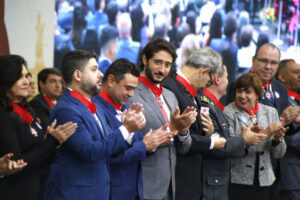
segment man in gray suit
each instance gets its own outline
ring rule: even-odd
[[[164,88],[162,88],[161,83],[169,73],[172,65],[175,61],[176,57],[176,50],[171,44],[163,39],[156,39],[147,44],[143,50],[141,59],[142,67],[142,74],[139,78],[139,82],[134,95],[129,101],[130,103],[135,102],[143,104],[146,121],[146,125],[141,131],[145,134],[151,129],[154,131],[164,126],[172,131],[178,131],[178,135],[174,137],[172,141],[159,147],[154,151],[148,152],[146,160],[142,162],[144,193],[144,199],[159,200],[167,200],[174,199],[175,195],[175,175],[176,153],[184,153],[188,151],[191,143],[191,138],[188,130],[191,124],[195,121],[197,113],[195,108],[189,107],[184,110],[181,115],[176,98],[172,92]]]

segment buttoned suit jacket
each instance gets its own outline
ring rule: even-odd
[[[44,130],[46,131],[48,124],[48,120],[50,115],[51,109],[50,105],[48,103],[44,98],[44,95],[41,93],[37,95],[29,102],[30,104],[34,109],[36,113],[36,116],[41,120],[41,124]]]
[[[272,147],[272,140],[273,139],[269,138],[262,141],[259,145],[253,146],[249,146],[247,150],[247,154],[245,156],[238,158],[231,158],[231,183],[249,185],[253,184],[255,169],[255,162],[256,154],[259,153],[259,180],[260,186],[268,186],[272,185],[275,180],[274,172],[273,171],[271,161],[271,157],[275,158],[279,158],[283,157],[286,151],[286,144],[284,140],[277,145]],[[250,121],[246,112],[236,106],[234,102],[225,107],[224,113],[228,119],[229,125],[229,132],[231,137],[241,136],[242,125],[247,126],[250,122]],[[277,110],[269,106],[264,105],[259,103],[259,108],[257,113],[256,113],[258,125],[266,128],[271,122],[275,121],[279,121],[279,118]]]
[[[190,134],[183,143],[180,141],[177,136],[174,138],[174,142],[170,142],[169,144],[162,146],[158,147],[154,152],[148,152],[146,160],[142,162],[143,178],[143,183],[144,199],[160,199],[164,198],[168,193],[168,191],[170,180],[172,184],[172,191],[173,199],[175,196],[175,175],[176,155],[176,151],[179,153],[183,153],[187,152],[189,148],[191,143],[191,139]],[[139,82],[133,97],[129,99],[129,103],[137,102],[142,104],[144,109],[144,113],[146,118],[146,126],[141,130],[144,135],[151,129],[154,131],[159,128],[166,124],[164,117],[160,108],[156,101],[153,93],[143,84]],[[172,92],[165,88],[164,87],[162,95],[164,99],[170,110],[170,114],[174,112],[178,104],[176,98]]]
[[[138,195],[141,200],[143,197],[142,170],[141,165],[141,161],[146,159],[146,147],[143,141],[143,137],[142,132],[138,131],[134,133],[132,143],[129,148],[122,152],[112,155],[110,159],[110,171],[112,187],[111,190],[111,200],[133,200]],[[110,104],[104,99],[101,96],[97,95],[93,97],[94,102],[99,104],[104,113],[109,125],[110,125],[111,129],[115,129],[119,128],[123,124],[116,118],[117,112],[115,107]],[[129,108],[128,103],[122,106],[121,112]]]
[[[230,180],[230,158],[239,157],[244,156],[246,152],[246,144],[245,144],[242,136],[236,137],[230,137],[229,132],[229,126],[226,117],[223,112],[210,98],[205,96],[202,91],[199,93],[200,103],[201,107],[208,107],[210,116],[214,125],[214,133],[218,133],[222,137],[226,138],[226,144],[224,148],[216,150],[212,150],[203,156],[203,175],[202,179],[203,183],[203,200],[228,200],[228,188]]]
[[[96,114],[101,122],[103,131],[92,113],[77,99],[71,96],[68,89],[63,95],[52,111],[49,119],[50,123],[56,118],[58,125],[71,121],[77,123],[77,128],[75,133],[66,141],[61,145],[57,152],[55,160],[52,165],[44,197],[45,200],[83,200],[81,199],[97,200],[101,199],[106,200],[110,200],[110,186],[109,163],[109,156],[118,151],[127,148],[127,144],[124,139],[119,129],[111,130],[107,123],[102,110],[98,107]]]

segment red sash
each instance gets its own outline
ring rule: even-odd
[[[185,86],[185,87],[189,93],[192,97],[196,97],[195,96],[197,93],[195,89],[181,76],[180,75],[176,75],[176,79]]]
[[[205,95],[209,98],[223,111],[224,109],[224,105],[214,96],[216,95],[213,95],[210,91],[206,90],[203,90],[204,95]]]
[[[9,100],[8,99],[9,106],[10,104],[13,108],[13,112],[17,114],[18,114],[19,118],[20,116],[29,126],[32,123],[33,119],[32,115],[23,107],[25,106],[19,105],[17,104]]]
[[[75,90],[71,90],[73,91],[70,91],[70,95],[75,98],[77,99],[87,107],[89,111],[93,114],[96,112],[97,108],[93,102],[91,101],[93,100],[90,101],[81,94]]]
[[[100,94],[98,95],[100,96],[104,99],[110,104],[116,108],[116,110],[121,110],[122,107],[123,106],[117,103],[110,97],[108,93],[103,90],[102,90]]]

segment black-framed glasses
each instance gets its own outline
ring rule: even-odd
[[[271,67],[277,67],[279,64],[279,62],[275,61],[267,60],[269,59],[255,57],[255,59],[256,59],[261,63],[264,65],[270,64]]]
[[[208,87],[212,85],[213,83],[213,81],[211,71],[208,72],[210,79],[207,83],[207,86],[205,87]]]

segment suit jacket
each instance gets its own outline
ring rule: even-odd
[[[46,131],[48,124],[48,119],[50,115],[51,109],[50,105],[48,103],[44,98],[44,95],[41,93],[37,95],[29,102],[34,109],[38,118],[41,120],[41,124],[44,130]]]
[[[300,126],[299,124],[295,124],[293,123],[291,127],[290,125],[290,130],[286,133],[285,138],[287,148],[285,156],[280,160],[280,171],[281,175],[280,184],[280,190],[285,190],[283,191],[292,190],[299,190],[300,188],[300,178],[299,180],[300,174]],[[291,105],[296,106],[300,106],[300,102],[296,100],[289,97],[289,101]]]
[[[52,200],[63,199],[67,200],[86,199],[93,200],[104,199],[108,200],[110,195],[109,155],[127,147],[127,145],[119,129],[111,130],[108,125],[100,107],[99,106],[95,114],[101,122],[102,128],[96,120],[93,114],[77,99],[71,96],[68,89],[63,95],[52,111],[50,117],[50,122],[56,119],[58,125],[71,121],[77,123],[78,126],[75,133],[66,141],[58,149],[54,163],[52,164],[47,186],[44,197],[45,200]]]
[[[200,117],[198,114],[196,120],[191,126],[190,129],[190,134],[192,138],[192,143],[190,149],[188,153],[184,155],[177,155],[176,176],[176,200],[187,199],[191,200],[196,199],[200,199],[202,194],[202,177],[203,153],[208,153],[211,142],[210,138],[205,136],[205,133],[203,132]],[[171,90],[175,95],[179,103],[179,107],[181,112],[185,110],[187,106],[191,106],[195,107],[199,112],[200,108],[200,103],[198,98],[193,98],[188,92],[184,86],[175,78],[176,74],[173,74],[163,82],[163,86]]]
[[[272,185],[275,180],[271,162],[271,156],[275,158],[279,158],[283,157],[286,151],[286,145],[284,141],[281,142],[275,146],[272,145],[272,140],[273,139],[269,138],[262,141],[259,145],[255,146],[249,146],[247,152],[246,156],[239,158],[232,158],[231,163],[231,183],[247,185],[252,185],[253,183],[255,171],[255,160],[258,152],[259,154],[259,180],[260,186],[268,186]],[[241,136],[241,125],[248,126],[250,120],[246,112],[239,108],[233,103],[232,103],[226,107],[224,111],[229,123],[229,132],[231,137]],[[257,113],[256,113],[258,125],[266,128],[271,122],[275,121],[279,121],[278,112],[274,108],[259,103],[259,109]]]
[[[29,164],[23,169],[21,171],[11,175],[8,175],[0,179],[0,199],[6,199],[17,200],[21,199],[28,200],[38,200],[38,196],[40,185],[40,178],[41,162],[46,159],[51,152],[54,152],[58,143],[52,136],[48,135],[46,140],[43,139],[44,135],[42,128],[35,119],[31,124],[31,127],[36,131],[36,135],[33,135],[28,124],[16,117],[14,113],[7,112],[0,108],[0,127],[1,131],[0,138],[0,157],[8,153],[13,153],[14,155],[13,160],[22,159]]]
[[[187,152],[191,143],[191,139],[189,135],[182,143],[177,136],[174,138],[174,142],[170,142],[168,145],[158,147],[154,152],[148,152],[146,160],[142,162],[143,175],[144,199],[160,199],[164,198],[168,194],[169,184],[172,184],[172,193],[173,199],[175,196],[175,174],[176,156],[176,152],[183,153]],[[144,112],[147,121],[145,127],[141,130],[144,135],[151,129],[154,131],[162,126],[166,123],[160,108],[156,101],[153,93],[143,84],[139,82],[136,90],[134,96],[130,98],[129,103],[137,102],[143,104]],[[165,88],[164,87],[162,95],[171,112],[170,113],[174,112],[178,104],[176,98],[172,92]]]
[[[212,150],[203,156],[203,174],[202,178],[203,188],[203,200],[228,200],[228,189],[230,178],[230,158],[239,157],[244,156],[246,152],[246,146],[242,136],[236,137],[229,137],[229,127],[228,122],[223,112],[210,98],[205,96],[202,91],[199,93],[200,103],[200,107],[209,107],[209,114],[213,122],[214,126],[214,133],[218,133],[222,137],[226,138],[226,144],[224,148],[217,150]]]
[[[138,131],[134,134],[132,143],[130,147],[124,151],[117,154],[112,155],[110,159],[110,171],[112,187],[111,190],[111,200],[133,200],[138,195],[141,200],[143,197],[142,170],[141,165],[141,161],[146,159],[146,147],[143,141],[142,142],[143,137],[142,132]],[[95,102],[103,109],[105,116],[111,129],[119,128],[123,124],[116,117],[118,114],[114,106],[113,106],[100,96],[96,95],[94,98]],[[129,106],[127,104],[122,107],[121,111],[127,110]]]

